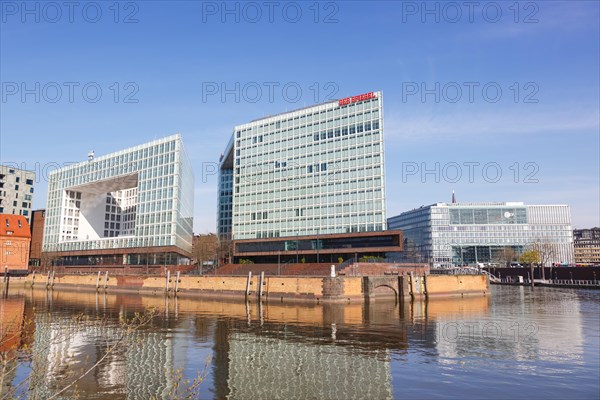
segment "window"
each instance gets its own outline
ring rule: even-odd
[[[19,190],[19,185],[15,185],[15,190]]]
[[[33,180],[31,179],[27,179],[26,182],[27,185],[33,185]]]
[[[16,182],[20,182],[20,177],[16,177]]]

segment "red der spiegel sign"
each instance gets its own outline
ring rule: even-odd
[[[376,98],[376,96],[375,92],[371,92],[367,93],[342,99],[339,100],[338,105],[342,106],[357,102],[367,100],[374,98]]]

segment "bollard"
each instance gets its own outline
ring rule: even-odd
[[[335,266],[336,265],[331,265],[330,268],[330,276],[331,278],[335,278],[336,277]]]

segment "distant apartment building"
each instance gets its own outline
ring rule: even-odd
[[[453,265],[496,262],[502,258],[501,253],[507,248],[518,255],[534,244],[547,244],[551,254],[549,263],[573,263],[573,238],[570,209],[568,205],[526,205],[521,202],[499,202],[495,203],[438,203],[418,208],[388,219],[388,228],[403,230],[407,248],[413,249],[423,256],[433,267],[440,267]]]
[[[217,229],[219,236],[243,242],[245,256],[251,259],[252,253],[270,253],[271,262],[274,254],[293,255],[299,250],[297,241],[293,243],[293,238],[300,238],[308,244],[303,250],[314,260],[327,253],[334,258],[335,247],[327,248],[321,240],[328,237],[330,246],[338,246],[343,240],[335,235],[353,235],[357,237],[363,234],[386,230],[383,128],[383,98],[381,92],[370,92],[365,94],[325,103],[252,121],[235,127],[220,161],[217,220]],[[393,240],[383,239],[379,244],[371,237],[363,243],[379,247],[394,247]],[[268,250],[257,248],[262,241],[269,242]]]
[[[29,265],[33,267],[37,267],[42,265],[42,254],[43,236],[45,216],[45,209],[40,210],[34,210],[32,214],[30,226],[31,236],[31,242],[29,260]]]
[[[34,190],[35,172],[20,169],[7,165],[0,165],[0,213],[19,215],[23,215],[29,223],[31,219],[32,202]]]
[[[573,231],[574,239],[574,245],[575,263],[587,265],[590,264],[600,264],[600,228],[597,227],[589,229],[576,229]]]
[[[10,273],[26,273],[28,269],[30,247],[31,237],[30,228],[24,215],[0,214],[0,274],[6,270]]]
[[[193,234],[192,227],[194,184],[193,172],[180,135],[175,135],[99,157],[90,154],[89,160],[53,171],[49,177],[44,229],[43,252],[53,259],[55,264],[65,266],[110,265],[168,265],[187,264],[191,255]]]

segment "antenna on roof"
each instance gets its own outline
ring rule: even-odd
[[[458,203],[456,202],[456,198],[454,190],[452,192],[452,199],[451,203],[454,204]]]
[[[93,150],[89,152],[88,153],[88,161],[92,161],[94,158],[95,154]]]

